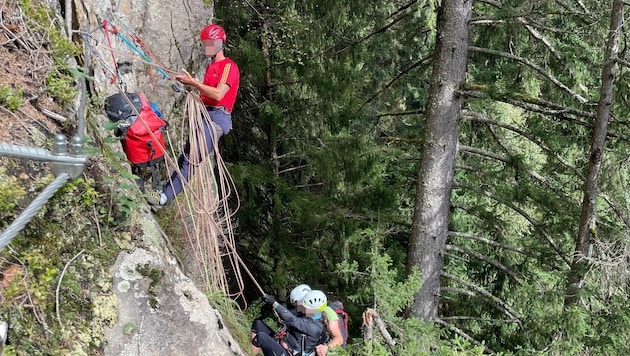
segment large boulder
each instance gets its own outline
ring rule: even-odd
[[[220,314],[210,306],[206,297],[179,268],[175,259],[169,256],[168,252],[159,249],[160,244],[142,248],[136,248],[132,251],[121,253],[111,271],[114,280],[113,291],[117,297],[118,319],[113,328],[104,328],[108,342],[105,351],[105,355],[125,356],[130,355],[211,355],[223,356],[240,355],[243,353],[226,328]]]

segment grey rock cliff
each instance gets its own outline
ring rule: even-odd
[[[113,328],[105,328],[105,334],[109,342],[104,350],[106,355],[237,355],[243,354],[226,329],[219,313],[210,307],[207,299],[191,281],[181,273],[175,261],[168,258],[168,254],[158,250],[136,248],[133,252],[120,254],[116,263],[111,269],[114,280],[113,288],[118,300],[119,319]]]

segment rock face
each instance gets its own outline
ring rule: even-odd
[[[166,253],[137,248],[129,253],[122,253],[111,270],[114,280],[113,289],[118,298],[119,319],[112,329],[104,329],[108,342],[104,355],[239,355],[243,354],[226,329],[220,315],[210,307],[207,299],[188,278],[181,273],[174,260],[165,260]]]
[[[160,231],[148,209],[141,209],[134,214],[143,230],[133,248],[120,254],[111,270],[117,309],[117,317],[114,326],[104,328],[107,339],[105,355],[244,355],[227,330],[218,312],[210,306],[206,297],[182,271],[166,247]],[[139,36],[161,64],[170,70],[165,72],[172,78],[174,72],[185,68],[190,72],[199,72],[204,63],[198,36],[201,29],[212,21],[213,7],[201,0],[172,1],[168,0],[123,0],[117,1],[87,0],[74,2],[74,27],[89,33],[95,40],[100,57],[91,52],[94,80],[90,85],[103,98],[122,89],[111,81],[113,64],[112,54],[116,57],[119,75],[126,91],[144,93],[148,100],[159,104],[159,108],[167,117],[179,96],[170,88],[173,82],[148,65],[128,44],[110,32],[111,48],[103,30],[103,20],[128,27]],[[107,120],[103,112],[102,120]]]
[[[149,101],[159,103],[161,112],[169,112],[175,102],[179,97],[171,87],[174,72],[180,72],[185,69],[192,73],[202,73],[205,67],[205,61],[199,37],[200,30],[212,21],[213,9],[211,2],[200,0],[171,1],[167,0],[87,0],[74,2],[77,26],[83,32],[89,32],[97,46],[93,46],[100,55],[100,59],[93,54],[91,62],[94,78],[94,90],[105,97],[116,92],[120,89],[113,80],[111,71],[115,71],[113,55],[118,65],[118,77],[126,90],[143,92]],[[160,63],[167,69],[162,73],[145,61],[124,39],[141,48],[138,44],[133,41],[132,34],[137,35],[147,47],[150,53],[145,53],[148,57],[155,56],[151,61]],[[122,38],[111,32],[108,40],[103,29],[104,20],[117,27]],[[171,79],[165,78],[164,73]]]

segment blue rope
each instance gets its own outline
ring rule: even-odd
[[[150,64],[154,64],[154,61],[153,61],[147,56],[136,46],[124,36],[118,32],[116,32],[116,35],[120,38],[135,51],[146,61]],[[171,79],[169,75],[163,70],[159,67],[155,67],[157,71],[161,73],[164,77],[166,79]]]

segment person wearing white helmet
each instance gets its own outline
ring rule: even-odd
[[[344,344],[342,333],[339,324],[339,317],[335,311],[327,305],[324,311],[325,316],[324,321],[326,329],[331,339],[327,344],[319,344],[316,349],[319,356],[323,356],[327,354],[329,350],[335,347],[340,347]],[[290,294],[290,302],[295,305],[299,312],[304,313],[304,308],[301,302],[302,302],[307,294],[312,291],[309,285],[304,284],[300,284],[293,289]],[[318,291],[313,295],[318,296],[318,292],[323,294],[323,292]]]
[[[312,291],[311,290],[310,286],[306,284],[301,284],[292,289],[290,293],[290,301],[294,306],[298,307],[308,292]]]
[[[287,327],[285,335],[276,335],[276,333],[266,324],[260,320],[255,320],[252,326],[252,333],[253,337],[251,341],[253,354],[258,354],[261,350],[265,356],[282,356],[305,355],[314,356],[316,353],[316,346],[327,341],[328,337],[325,326],[321,319],[323,310],[327,307],[327,301],[324,294],[308,297],[313,291],[306,294],[301,304],[304,309],[304,317],[294,314],[276,301],[274,297],[270,295],[265,295],[263,299],[266,303],[274,308],[280,318]],[[281,336],[280,343],[276,340]]]
[[[319,343],[316,347],[316,352],[318,356],[325,356],[331,348],[343,345],[343,339],[338,321],[338,316],[334,310],[327,305],[327,297],[325,293],[319,290],[313,290],[305,295],[302,303],[304,307],[323,311],[323,320],[327,331],[330,335],[327,342],[323,343]]]

